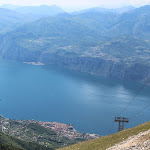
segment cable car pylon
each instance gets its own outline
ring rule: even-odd
[[[119,124],[118,128],[118,132],[122,131],[123,129],[124,131],[124,123],[128,123],[129,121],[129,119],[128,118],[120,117],[115,117],[114,120],[114,122],[118,122]]]

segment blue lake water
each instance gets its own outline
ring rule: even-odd
[[[132,82],[125,82],[107,78],[100,77],[95,75],[91,75],[86,73],[82,73],[59,67],[53,66],[35,66],[12,61],[0,60],[0,97],[3,101],[0,101],[0,114],[5,117],[13,119],[25,120],[32,119],[43,121],[58,122],[72,124],[78,131],[83,132],[90,133],[94,133],[102,135],[106,135],[112,133],[117,132],[118,123],[112,123],[115,115],[116,117],[120,112],[129,102],[133,98],[137,91],[142,85],[138,83]],[[130,121],[127,125],[126,128],[132,127],[142,123],[150,120],[149,113],[150,115],[150,106],[148,107],[137,116],[134,116],[147,105],[150,104],[150,86],[146,86],[131,105],[127,109],[122,115],[124,117],[129,117]]]

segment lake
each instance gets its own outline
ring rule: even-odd
[[[118,127],[118,123],[113,123],[114,116],[118,116],[122,109],[126,107],[131,100],[142,85],[138,83],[134,82],[125,82],[108,78],[106,78],[79,72],[55,66],[35,66],[12,61],[0,60],[0,99],[2,99],[0,102],[0,114],[7,118],[22,120],[26,120],[33,119],[43,121],[58,122],[70,124],[73,124],[74,128],[78,131],[86,133],[95,133],[101,135],[105,135],[116,132]],[[150,106],[145,109],[139,114],[136,117],[135,115],[142,110],[145,106],[150,105],[150,86],[146,86],[129,107],[123,112],[122,117],[128,117],[130,122],[126,126],[126,128],[132,127],[142,123],[150,120],[149,113],[150,115]]]

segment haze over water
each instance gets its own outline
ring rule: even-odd
[[[74,128],[78,131],[88,133],[94,133],[102,135],[106,135],[112,133],[117,132],[118,123],[113,123],[113,129],[110,131],[114,117],[118,115],[122,109],[126,106],[136,93],[142,85],[138,83],[132,82],[125,82],[107,78],[100,77],[95,75],[91,75],[86,73],[82,73],[59,67],[53,66],[35,66],[12,61],[0,60],[0,97],[3,101],[0,101],[0,114],[5,117],[13,119],[24,120],[35,119],[35,120],[66,123],[69,124],[73,124]],[[146,86],[142,92],[138,96],[135,100],[122,115],[124,117],[129,117],[130,121],[126,127],[132,127],[147,121],[149,121],[150,106],[146,108],[142,113],[137,116],[134,116],[147,105],[150,104],[150,87]]]

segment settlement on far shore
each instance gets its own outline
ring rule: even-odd
[[[46,65],[44,63],[38,62],[22,62],[24,63],[34,65]]]

